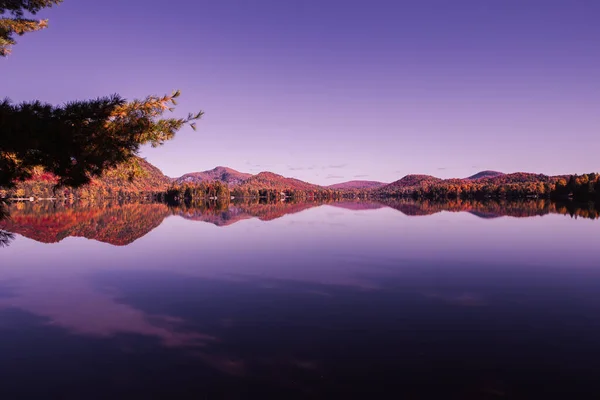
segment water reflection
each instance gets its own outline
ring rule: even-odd
[[[8,246],[14,239],[14,234],[3,229],[0,229],[0,248]],[[5,200],[0,198],[0,224],[8,218],[8,206],[5,201]]]
[[[4,398],[154,398],[335,398],[365,393],[380,398],[585,398],[597,388],[597,372],[600,368],[600,286],[598,221],[567,218],[559,214],[593,217],[593,207],[581,208],[536,201],[515,204],[493,203],[419,203],[402,201],[387,204],[350,202],[193,204],[173,206],[148,203],[65,204],[40,202],[11,204],[11,218],[3,222],[5,229],[23,235],[3,251],[0,279],[0,395]],[[500,216],[546,215],[542,218],[492,218]]]
[[[398,200],[385,200],[383,203],[407,215],[422,216],[435,214],[443,211],[454,212],[467,212],[482,218],[495,218],[506,216],[522,218],[527,217],[542,216],[550,214],[559,214],[591,219],[600,219],[600,203],[557,202],[544,199],[538,199],[515,201],[490,199],[486,201],[474,200],[462,200],[432,201],[428,200],[418,201],[400,199]]]
[[[226,202],[204,202],[189,204],[168,205],[161,203],[126,203],[114,201],[88,203],[84,202],[73,203],[44,201],[13,203],[0,209],[0,246],[5,247],[13,241],[15,233],[42,243],[56,243],[67,237],[83,237],[119,246],[127,245],[144,236],[160,225],[165,218],[173,215],[189,220],[209,223],[222,227],[229,226],[244,220],[255,218],[261,221],[270,221],[316,207],[325,205],[356,211],[381,209],[385,207],[396,210],[407,216],[428,216],[443,212],[464,212],[486,219],[508,216],[521,218],[554,214],[568,215],[574,218],[600,219],[600,203],[581,204],[570,202],[557,203],[548,200],[510,201],[497,201],[457,200],[444,202],[418,201],[404,199],[373,202],[357,201],[328,201],[299,202],[289,201],[268,202],[257,200]]]

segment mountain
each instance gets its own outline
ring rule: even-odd
[[[521,184],[526,183],[546,183],[555,182],[563,177],[560,176],[550,176],[541,174],[518,172],[519,173],[504,174],[496,176],[480,178],[478,182],[496,185]]]
[[[376,181],[355,180],[339,183],[327,186],[327,188],[337,190],[342,190],[363,189],[377,189],[388,184]]]
[[[107,190],[117,188],[121,191],[135,193],[142,192],[165,191],[170,185],[172,180],[161,172],[162,171],[144,159],[139,157],[134,157],[134,165],[137,170],[137,174],[131,181],[128,173],[129,169],[124,166],[120,166],[114,169],[108,171],[100,178],[93,179],[90,185],[91,188],[103,187]]]
[[[589,174],[572,177],[568,175],[556,176],[521,172],[507,174],[489,170],[483,171],[464,179],[442,179],[428,175],[409,175],[389,184],[373,181],[354,180],[324,187],[297,179],[285,177],[271,172],[262,172],[256,175],[240,172],[230,168],[220,166],[208,171],[189,173],[175,179],[167,177],[157,168],[142,158],[136,157],[132,162],[105,172],[102,177],[93,179],[88,185],[75,189],[67,187],[54,188],[58,178],[38,168],[30,179],[17,183],[16,188],[9,190],[0,187],[0,197],[71,198],[89,199],[124,198],[148,198],[157,193],[166,191],[174,184],[198,184],[210,182],[223,182],[218,188],[208,188],[206,194],[211,191],[215,195],[223,191],[228,195],[224,185],[229,186],[231,194],[236,197],[255,196],[278,196],[278,192],[286,191],[289,196],[301,198],[330,196],[333,190],[348,191],[345,195],[355,194],[388,197],[395,196],[415,196],[437,198],[461,196],[466,197],[506,197],[519,198],[541,196],[577,196],[582,200],[600,199],[600,180],[598,174]]]
[[[252,177],[252,175],[248,173],[243,173],[227,167],[219,166],[211,170],[199,172],[188,173],[180,177],[175,179],[175,182],[180,184],[187,183],[195,183],[211,181],[219,181],[226,183],[230,186],[236,186],[241,184],[248,179]]]
[[[270,172],[262,172],[253,176],[252,176],[238,187],[243,190],[319,190],[323,187],[312,184],[293,178],[289,178]]]
[[[428,175],[408,175],[399,180],[384,186],[380,189],[384,190],[392,190],[401,189],[412,188],[426,184],[433,184],[437,183],[442,182],[442,179],[438,178]]]
[[[100,178],[93,178],[90,183],[77,189],[64,187],[54,190],[54,186],[58,181],[57,177],[40,169],[35,170],[31,178],[17,183],[14,192],[17,197],[35,197],[39,198],[62,197],[68,197],[72,195],[77,198],[100,197],[111,197],[118,192],[134,195],[146,192],[158,192],[166,190],[171,184],[171,179],[163,174],[159,169],[144,159],[136,156],[130,165],[123,165],[107,171]],[[6,190],[0,190],[0,196],[6,194]]]
[[[481,171],[465,179],[472,180],[474,180],[484,178],[492,178],[500,176],[505,175],[504,173],[496,171],[488,170],[484,170],[486,171]]]

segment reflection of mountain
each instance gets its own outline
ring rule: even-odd
[[[345,182],[330,185],[326,188],[337,190],[344,190],[365,189],[376,189],[382,187],[386,185],[386,183],[376,181],[356,180]]]
[[[0,228],[10,231],[43,243],[53,243],[58,242],[69,236],[82,237],[120,246],[129,244],[148,233],[161,224],[163,220],[169,213],[168,207],[163,204],[151,204],[131,203],[120,205],[116,204],[67,206],[63,203],[39,202],[32,203],[20,203],[13,205],[10,209],[10,218],[0,222]]]
[[[246,213],[238,207],[234,206],[230,206],[229,208],[221,208],[201,207],[203,208],[195,207],[173,207],[171,211],[173,215],[176,215],[188,220],[205,222],[213,224],[217,226],[227,226],[246,219],[252,218],[252,216]]]
[[[172,207],[159,203],[134,203],[68,204],[60,202],[32,202],[12,204],[9,208],[10,218],[0,222],[0,233],[7,235],[15,233],[43,243],[56,243],[67,237],[83,237],[119,246],[127,245],[142,237],[161,224],[165,217],[173,214],[189,220],[205,222],[225,227],[246,219],[257,218],[262,221],[271,221],[292,214],[323,205],[328,205],[352,211],[371,210],[379,209],[387,206],[410,216],[423,216],[435,214],[443,211],[452,212],[467,212],[480,218],[491,219],[502,216],[523,217],[541,216],[553,213],[593,219],[600,218],[600,205],[595,204],[577,205],[573,203],[556,203],[545,200],[534,200],[514,202],[502,201],[466,201],[460,200],[443,202],[402,200],[387,200],[381,203],[354,201],[275,202],[267,203],[255,201],[250,202],[198,204],[194,206],[183,205]],[[7,246],[13,237],[1,236],[0,241]]]
[[[385,207],[385,205],[378,203],[371,202],[343,201],[334,202],[328,203],[328,205],[349,210],[359,211],[364,210],[371,210],[380,209]]]
[[[595,219],[600,217],[600,210],[599,205],[590,204],[558,203],[543,199],[519,201],[495,200],[481,201],[473,200],[429,201],[417,201],[401,199],[399,200],[384,200],[384,204],[410,216],[422,216],[435,214],[443,211],[452,212],[467,212],[480,218],[489,219],[505,216],[517,217],[519,218],[526,217],[541,216],[553,213],[585,218]]]
[[[224,226],[231,225],[242,220],[253,218],[257,218],[263,221],[270,221],[281,217],[288,214],[293,214],[304,210],[322,205],[324,203],[316,202],[303,202],[299,203],[283,202],[266,203],[254,202],[242,203],[231,204],[228,208],[208,207],[191,207],[187,208],[183,207],[176,207],[172,209],[174,214],[190,220],[207,222],[219,226]]]
[[[388,206],[410,216],[422,216],[435,214],[443,211],[452,212],[467,212],[479,217],[487,219],[503,216],[522,217],[527,217],[545,215],[552,212],[556,212],[552,206],[554,203],[544,200],[536,200],[515,202],[501,201],[490,201],[460,200],[440,202],[430,201],[394,200],[389,200],[384,202]]]
[[[493,213],[490,213],[478,211],[468,211],[472,214],[478,217],[485,219],[491,219],[500,217],[501,216]]]
[[[279,202],[277,203],[272,203],[262,204],[258,203],[248,204],[241,204],[240,208],[249,214],[263,221],[269,221],[277,219],[289,214],[293,214],[324,204],[321,202],[303,202],[297,203]]]

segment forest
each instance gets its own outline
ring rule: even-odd
[[[572,199],[580,201],[593,201],[600,200],[600,175],[594,173],[579,175],[553,177],[540,175],[518,173],[497,177],[472,180],[466,179],[455,179],[430,181],[425,179],[413,184],[404,185],[400,184],[392,184],[384,187],[374,192],[375,197],[391,198],[396,197],[409,197],[417,199],[482,199],[489,198],[512,199],[537,198]]]

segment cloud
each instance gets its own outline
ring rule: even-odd
[[[256,168],[266,169],[271,167],[271,165],[269,164],[263,164],[251,163],[250,161],[246,161],[246,163],[245,164],[251,167]]]
[[[315,166],[303,167],[296,167],[288,165],[288,167],[287,165],[289,171],[297,171],[310,170],[314,170],[315,168]]]
[[[437,170],[446,170],[449,168],[445,167],[441,167],[437,168]]]
[[[345,177],[343,176],[330,174],[328,175],[327,175],[325,179],[342,179]]]
[[[354,175],[354,178],[365,178],[370,176],[371,175],[364,174],[360,174],[358,175]]]
[[[349,164],[333,164],[331,165],[329,165],[322,168],[324,169],[339,169],[344,168]]]

